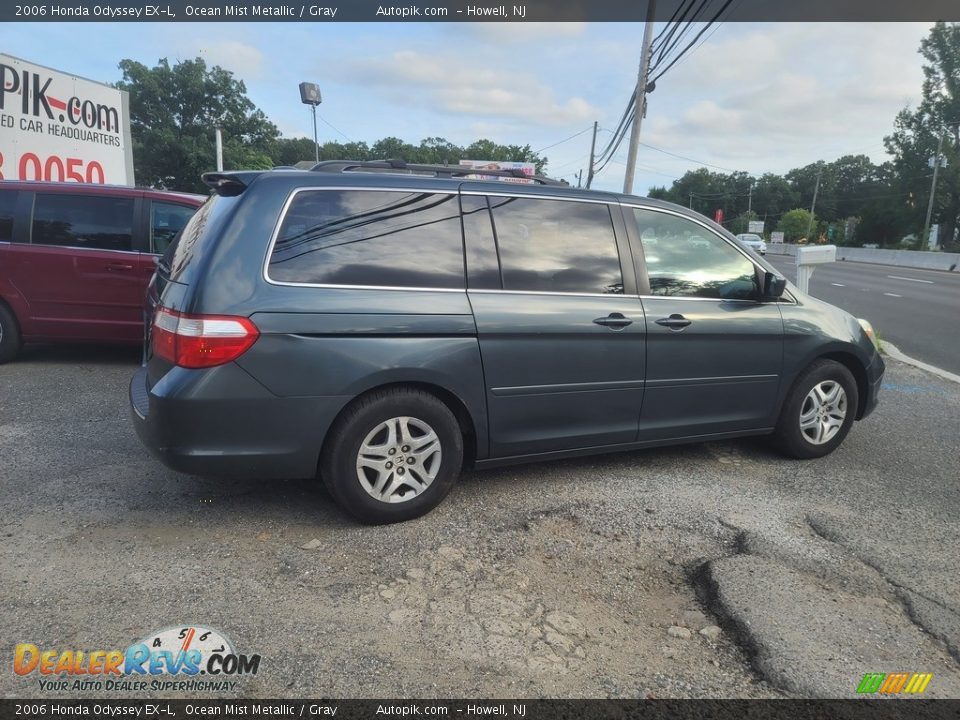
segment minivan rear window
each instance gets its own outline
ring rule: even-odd
[[[282,221],[269,262],[268,278],[280,283],[439,289],[465,288],[464,265],[458,195],[410,191],[364,191],[319,189],[301,191],[294,196]]]
[[[188,269],[196,256],[202,240],[236,203],[239,198],[212,195],[193,214],[180,232],[176,234],[164,252],[159,265],[160,271],[170,280],[185,284],[190,282]]]

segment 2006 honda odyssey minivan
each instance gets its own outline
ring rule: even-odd
[[[384,162],[322,162],[313,169],[214,173],[203,177],[215,193],[189,222],[161,262],[148,294],[152,314],[145,365],[132,380],[130,392],[134,423],[143,442],[170,467],[187,473],[269,479],[320,476],[338,502],[363,522],[382,523],[414,518],[432,509],[445,497],[464,465],[483,466],[768,433],[789,457],[812,458],[829,454],[875,405],[885,365],[857,319],[800,292],[721,227],[679,206],[632,196],[577,190],[542,177],[530,185],[468,179],[464,168]]]

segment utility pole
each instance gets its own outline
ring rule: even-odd
[[[689,209],[692,209],[693,196],[693,192],[691,191],[689,194]]]
[[[577,180],[577,187],[578,189],[582,187],[581,184],[582,177],[583,173],[583,169],[579,169],[581,170],[576,174]]]
[[[928,236],[932,217],[932,213],[935,197],[941,153],[946,129],[945,125],[941,131],[936,154],[934,157],[934,170],[931,189],[925,221],[923,233],[921,237],[920,247],[921,249],[928,245]]]
[[[814,218],[815,206],[822,172],[822,168],[818,173],[816,180],[815,188],[811,205],[810,216],[806,232],[807,241],[810,241],[810,235]]]
[[[748,191],[748,215],[752,210],[752,192],[753,184],[752,179]]]
[[[593,132],[587,178],[586,183],[586,188],[590,189],[594,176],[595,154],[595,148],[598,129],[598,122],[594,121]]]
[[[624,181],[624,194],[632,194],[633,188],[641,124],[645,106],[645,97],[648,80],[649,64],[651,52],[652,36],[655,14],[656,0],[648,0],[638,80],[635,92],[634,115]]]

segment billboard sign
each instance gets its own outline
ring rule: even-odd
[[[535,181],[531,180],[536,173],[534,163],[514,161],[460,160],[459,164],[476,168],[479,172],[468,176],[474,179],[495,180],[517,183],[531,183]],[[519,178],[485,175],[481,171],[485,169],[488,170],[519,170],[525,175],[530,176],[529,180]]]
[[[762,234],[764,231],[764,221],[760,220],[755,221],[748,221],[748,233]]]
[[[771,243],[784,243],[784,232],[780,231],[776,231],[771,233],[770,239]]]
[[[70,181],[103,184],[134,185],[128,94],[107,85],[31,63],[0,52],[0,178],[10,180]]]

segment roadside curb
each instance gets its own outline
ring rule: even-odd
[[[894,359],[926,371],[945,379],[960,384],[960,375],[955,374],[915,359],[902,353],[897,347],[884,339],[882,342],[883,353]]]

